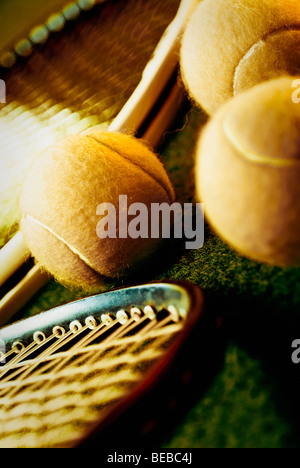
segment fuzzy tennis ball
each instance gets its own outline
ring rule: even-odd
[[[196,180],[198,197],[205,205],[205,212],[208,220],[216,232],[229,244],[241,254],[257,261],[283,267],[300,263],[300,111],[299,96],[299,81],[296,90],[294,80],[289,77],[283,77],[260,84],[230,100],[219,109],[204,129],[197,147]]]
[[[109,278],[117,278],[128,273],[155,251],[160,240],[148,238],[131,238],[123,224],[137,218],[130,216],[126,219],[127,208],[136,203],[143,204],[150,211],[150,203],[170,203],[174,201],[174,191],[161,162],[145,143],[130,136],[111,132],[92,131],[87,134],[68,137],[55,145],[35,160],[25,179],[20,198],[20,224],[24,239],[33,255],[42,267],[49,272],[62,284],[87,290],[99,287]],[[119,212],[120,196],[127,196],[127,205],[122,205]],[[102,235],[99,236],[98,224],[105,219],[107,226],[102,227]],[[106,239],[103,230],[108,232]],[[100,204],[103,208],[98,211]]]
[[[203,0],[195,10],[191,17],[183,36],[181,51],[181,68],[183,80],[193,100],[209,114],[213,113],[229,98],[259,83],[285,75],[294,75],[300,73],[300,0]]]

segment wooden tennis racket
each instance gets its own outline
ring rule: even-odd
[[[143,448],[153,446],[174,422],[180,413],[180,407],[185,408],[196,392],[198,398],[214,373],[219,359],[218,324],[217,318],[205,313],[203,294],[199,288],[189,283],[172,281],[153,283],[112,291],[71,303],[15,323],[0,330],[0,338],[2,353],[0,357],[0,447],[21,448],[87,447],[96,443],[105,449],[109,447],[136,447]]]

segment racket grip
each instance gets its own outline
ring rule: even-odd
[[[49,276],[40,269],[39,265],[35,265],[19,283],[5,295],[3,299],[0,300],[0,328],[4,325],[27,303],[49,280]]]
[[[19,231],[0,251],[0,287],[22,266],[28,256],[30,255],[27,246],[26,246],[21,232]]]

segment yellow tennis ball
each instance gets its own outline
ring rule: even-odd
[[[300,81],[295,81],[289,77],[283,77],[260,84],[230,100],[219,109],[204,129],[200,137],[197,149],[196,178],[198,198],[205,204],[205,212],[208,220],[216,232],[229,244],[241,254],[257,261],[283,267],[300,263],[300,114],[299,93]],[[298,82],[298,89],[294,87]]]
[[[183,80],[193,100],[201,106],[208,114],[212,114],[229,98],[259,83],[284,75],[294,75],[300,73],[300,0],[203,0],[192,15],[182,39],[181,56],[181,68]]]
[[[150,237],[133,238],[126,232],[129,222],[137,218],[128,209],[136,203],[142,204],[150,213],[151,203],[172,203],[174,199],[174,191],[162,164],[157,157],[144,142],[124,134],[94,131],[87,134],[68,137],[51,148],[35,161],[25,179],[20,198],[20,225],[26,243],[39,264],[64,285],[77,287],[87,290],[101,286],[106,278],[116,278],[129,273],[135,267],[153,253],[158,246],[159,240]],[[100,236],[98,226],[102,219],[104,225]],[[120,195],[127,203],[120,205]]]

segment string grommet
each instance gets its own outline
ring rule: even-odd
[[[155,320],[156,318],[156,311],[153,306],[148,305],[148,306],[145,307],[144,310],[145,315],[151,320]]]
[[[172,305],[169,305],[167,309],[168,311],[171,315],[173,321],[177,323],[180,321],[180,315],[176,307]]]
[[[101,316],[101,320],[103,324],[108,325],[112,324],[114,322],[114,318],[109,314],[102,314]]]
[[[52,331],[53,335],[54,335],[59,338],[65,335],[65,329],[63,327],[59,326],[55,326]]]
[[[14,342],[12,346],[12,350],[17,354],[21,353],[25,348],[24,344],[22,342],[18,341],[16,342]]]
[[[77,320],[73,321],[72,321],[69,327],[73,334],[75,334],[82,329],[82,324]]]
[[[121,310],[117,312],[116,317],[119,322],[121,325],[125,325],[128,321],[129,320],[129,316],[127,312],[125,310]]]
[[[132,307],[130,310],[131,317],[137,322],[138,321],[142,318],[143,314],[142,310],[136,307]]]
[[[92,316],[88,317],[87,317],[85,321],[86,326],[90,329],[93,330],[97,327],[98,323],[97,325],[97,320]]]
[[[39,331],[37,331],[33,334],[33,338],[34,342],[38,343],[38,344],[43,342],[44,340],[45,342],[46,336],[43,332]]]

